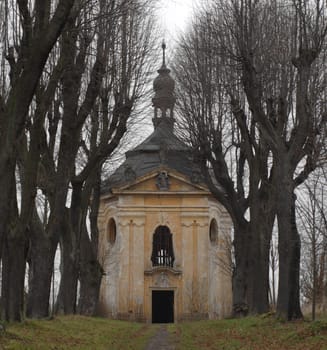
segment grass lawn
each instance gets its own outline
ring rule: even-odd
[[[168,329],[171,339],[171,343],[175,345],[177,350],[215,350],[264,350],[268,349],[289,350],[295,349],[312,350],[327,350],[327,317],[315,322],[297,322],[283,323],[276,320],[272,317],[250,317],[245,319],[231,320],[188,322],[168,325]],[[78,316],[66,316],[48,320],[39,321],[29,320],[23,323],[7,325],[5,332],[0,333],[0,349],[97,349],[120,350],[129,349],[138,350],[145,349],[147,343],[157,330],[159,326],[153,325]]]
[[[119,350],[128,349],[143,350],[148,340],[156,331],[156,327],[150,327],[144,324],[120,321],[115,321],[102,318],[96,318],[77,316],[64,316],[49,320],[44,320],[40,321],[32,320],[28,320],[20,324],[17,323],[6,325],[6,331],[0,335],[0,349],[78,349],[91,350],[96,349]]]
[[[242,319],[235,319],[216,321],[203,321],[192,323],[187,323],[172,325],[169,326],[169,330],[177,340],[176,350],[184,349],[193,350],[251,350],[290,350],[295,349],[302,350],[327,350],[327,316],[320,321],[310,322],[300,321],[283,323],[272,317],[249,317]]]

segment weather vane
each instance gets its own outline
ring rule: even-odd
[[[166,44],[164,39],[162,42],[163,56],[163,66],[165,66],[165,54]]]

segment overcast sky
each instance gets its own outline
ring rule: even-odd
[[[157,19],[159,27],[162,33],[162,37],[165,41],[167,46],[167,62],[169,66],[170,60],[174,53],[174,49],[176,46],[176,41],[178,38],[180,33],[186,30],[188,23],[190,23],[194,11],[198,4],[205,0],[159,0],[157,4]],[[158,48],[160,51],[161,40],[158,44]]]
[[[168,42],[176,40],[179,32],[185,29],[186,25],[190,21],[192,14],[194,8],[197,0],[161,0],[159,3],[158,14],[158,18],[159,26],[162,28],[165,39]]]

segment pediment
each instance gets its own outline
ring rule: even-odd
[[[208,188],[203,184],[192,182],[189,178],[184,175],[173,170],[168,168],[159,168],[154,171],[143,176],[135,179],[133,182],[123,186],[114,188],[112,190],[113,193],[138,193],[143,192],[147,193],[160,192],[169,194],[170,193],[200,193],[209,193]]]

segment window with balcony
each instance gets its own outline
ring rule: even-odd
[[[155,231],[153,235],[153,245],[151,259],[153,266],[160,266],[173,267],[174,261],[173,242],[172,238],[172,234],[167,226],[158,226]]]

